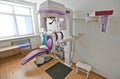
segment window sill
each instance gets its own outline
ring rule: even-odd
[[[28,38],[38,36],[40,35],[27,35],[25,36],[13,37],[8,38],[0,39],[0,41],[5,41],[18,39],[23,38]]]

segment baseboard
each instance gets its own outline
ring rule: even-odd
[[[103,78],[104,79],[109,79],[105,77],[104,76],[97,73],[95,71],[91,71],[91,73],[93,73]]]

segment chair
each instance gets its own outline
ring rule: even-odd
[[[28,54],[28,55],[23,58],[22,57],[21,64],[23,65],[30,61],[31,60],[35,57],[39,55],[44,54],[47,52],[48,54],[51,50],[53,45],[53,40],[51,36],[49,36],[48,39],[47,43],[46,44],[46,45],[48,49],[45,48],[41,48],[34,50]]]
[[[89,73],[91,71],[91,66],[82,62],[77,62],[76,65],[77,68],[76,68],[76,72],[78,72],[79,69],[80,71],[85,72],[87,75],[86,75],[86,79],[88,79]],[[83,68],[81,69],[81,68]],[[82,70],[82,69],[84,69]]]

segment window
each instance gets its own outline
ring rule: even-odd
[[[33,35],[34,33],[33,27],[32,12],[32,7],[28,6],[22,6],[24,5],[15,4],[6,2],[2,3],[4,2],[0,2],[0,39],[4,38],[13,37],[17,37],[27,35]]]

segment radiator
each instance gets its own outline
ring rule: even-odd
[[[15,45],[22,46],[23,51],[24,50],[31,49],[31,46],[30,39],[18,39],[20,40],[15,40],[11,42],[11,45]],[[25,44],[30,44],[26,46],[24,46],[22,45]]]

